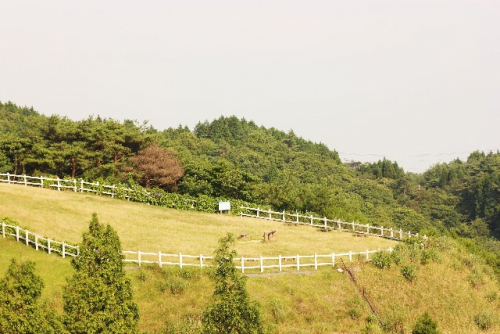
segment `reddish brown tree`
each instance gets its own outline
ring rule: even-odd
[[[140,150],[136,156],[131,158],[131,160],[135,166],[134,170],[144,183],[146,188],[157,187],[171,189],[175,189],[179,180],[184,175],[184,170],[182,165],[173,152],[165,149],[156,144],[152,144],[152,145]]]

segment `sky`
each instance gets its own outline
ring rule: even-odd
[[[307,1],[188,1],[128,1],[28,1],[0,1],[0,101],[31,107],[46,115],[56,114],[78,120],[93,116],[123,120],[147,121],[158,130],[187,125],[191,130],[199,122],[234,115],[268,128],[273,127],[328,146],[339,153],[343,161],[373,162],[385,158],[395,161],[408,172],[420,173],[437,163],[449,162],[457,158],[464,160],[472,151],[496,152],[500,147],[500,1],[381,0]]]

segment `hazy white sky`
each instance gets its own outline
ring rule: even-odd
[[[57,114],[77,120],[93,115],[118,119],[148,120],[157,129],[187,125],[192,129],[197,122],[232,115],[252,120],[258,124],[286,131],[293,129],[297,135],[337,150],[343,160],[375,161],[384,157],[398,162],[406,171],[421,172],[436,163],[465,157],[474,150],[500,150],[500,1],[420,0],[364,1],[187,1],[37,1],[1,1],[0,6],[0,100],[30,106],[47,115]]]

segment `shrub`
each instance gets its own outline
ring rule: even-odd
[[[498,296],[496,291],[494,292],[492,292],[486,296],[486,298],[489,302],[493,302],[493,301],[497,300]]]
[[[377,252],[372,259],[371,262],[373,265],[380,269],[390,268],[391,264],[391,255],[389,252],[383,251],[381,252]]]
[[[417,277],[416,273],[417,269],[414,265],[405,265],[401,270],[401,272],[404,278],[411,282],[413,282]]]
[[[355,320],[359,319],[362,315],[361,311],[356,307],[354,307],[349,310],[349,314],[352,319]]]
[[[280,323],[285,321],[286,319],[286,313],[284,309],[284,307],[282,303],[279,299],[275,298],[273,298],[270,303],[271,308],[271,312],[276,323]]]
[[[417,321],[412,331],[412,334],[438,334],[439,332],[437,329],[437,322],[432,319],[428,312],[426,312],[420,316]]]
[[[475,324],[482,330],[487,330],[492,327],[493,323],[493,318],[491,314],[489,313],[483,312],[478,314],[477,314],[474,319]]]
[[[184,279],[177,278],[173,278],[168,281],[168,287],[171,293],[174,295],[182,294],[185,290],[187,285]]]

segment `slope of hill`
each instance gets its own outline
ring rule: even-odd
[[[327,268],[300,275],[261,275],[249,277],[247,285],[251,296],[261,304],[267,329],[271,332],[284,333],[375,333],[385,331],[391,333],[409,333],[417,318],[425,311],[429,311],[443,333],[479,333],[478,321],[489,321],[489,333],[499,332],[499,302],[500,292],[492,271],[482,260],[468,253],[450,238],[430,239],[426,250],[401,243],[396,256],[391,257],[391,268],[380,269],[371,264],[357,263],[347,264],[347,268],[356,279],[354,284],[349,273]],[[297,253],[352,249],[361,243],[390,242],[380,238],[353,238],[348,232],[320,233],[307,227],[294,227],[289,230],[282,225],[278,226],[280,237],[273,243],[263,243],[257,240],[261,231],[277,226],[275,223],[229,216],[170,210],[106,198],[0,184],[0,215],[10,217],[40,234],[77,242],[87,226],[92,212],[97,212],[102,222],[109,223],[117,229],[124,248],[135,247],[156,251],[155,247],[185,247],[195,252],[212,252],[218,237],[229,231],[239,233],[243,229],[256,236],[253,242],[237,244],[239,254],[274,254],[288,251]],[[205,272],[198,269],[180,269],[152,266],[126,272],[132,278],[135,297],[140,306],[141,318],[140,328],[152,332],[185,332],[198,326],[201,313],[209,300],[213,287]],[[47,287],[44,295],[53,307],[61,308],[61,286],[71,271],[69,260],[39,252],[10,240],[1,240],[0,268],[3,273],[10,258],[34,259]],[[372,314],[370,305],[375,309],[376,316]],[[370,247],[363,243],[362,249]]]

